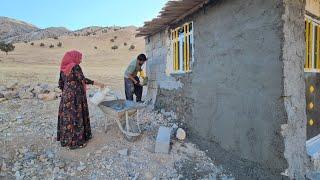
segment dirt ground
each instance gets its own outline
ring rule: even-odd
[[[84,149],[68,150],[64,148],[55,140],[59,99],[51,101],[45,101],[35,98],[25,99],[14,98],[0,102],[0,179],[156,179],[233,179],[232,176],[225,175],[224,170],[220,167],[215,165],[213,161],[188,140],[182,142],[173,137],[171,144],[171,150],[169,154],[159,154],[154,152],[154,148],[158,129],[160,125],[169,127],[179,124],[178,120],[169,115],[153,111],[151,107],[143,111],[140,117],[143,134],[135,142],[128,142],[116,126],[111,126],[106,133],[104,132],[105,114],[93,104],[89,104],[90,115],[93,138]],[[123,73],[128,63],[138,54],[144,51],[144,39],[135,37],[135,29],[123,29],[118,31],[89,37],[85,36],[76,37],[70,36],[61,37],[57,40],[49,39],[34,42],[33,46],[28,43],[15,44],[16,48],[14,52],[10,52],[7,56],[0,52],[0,86],[4,87],[12,82],[17,81],[20,87],[32,84],[49,84],[53,87],[57,85],[60,61],[64,53],[68,50],[75,49],[81,51],[84,56],[82,66],[84,73],[87,77],[104,83],[123,97]],[[48,48],[49,44],[56,44],[62,42],[62,47]],[[120,47],[116,50],[110,50],[114,44]],[[135,45],[135,50],[128,50],[131,44]],[[109,41],[115,36],[118,36],[114,43]],[[41,42],[46,43],[45,47],[38,46]],[[129,45],[124,47],[124,41]],[[95,92],[92,88],[88,92]]]
[[[32,42],[24,43],[19,43],[15,44],[15,50],[6,56],[4,52],[0,52],[0,84],[4,84],[11,81],[16,80],[22,84],[25,83],[35,82],[50,83],[57,83],[59,75],[59,68],[60,62],[65,52],[69,50],[78,50],[83,53],[83,62],[81,65],[85,75],[90,79],[100,81],[113,88],[121,90],[123,86],[123,74],[128,63],[139,54],[144,52],[144,39],[140,37],[136,39],[135,34],[136,32],[134,28],[128,28],[115,31],[111,31],[107,33],[101,33],[94,36],[67,36],[59,37],[59,39],[48,39],[33,41],[34,45],[29,44]],[[55,45],[59,42],[63,43],[61,49]],[[115,45],[119,46],[117,50],[112,50],[111,47]],[[134,45],[136,49],[129,50],[130,45]],[[40,43],[44,43],[46,47],[40,47]],[[53,48],[48,48],[51,44],[56,46]],[[115,42],[111,42],[110,39],[115,39]],[[125,47],[124,43],[128,43]]]
[[[11,100],[0,104],[0,119],[1,127],[0,131],[1,155],[0,159],[2,163],[0,177],[7,179],[88,179],[197,179],[208,179],[212,176],[226,177],[221,167],[216,167],[211,159],[207,157],[205,153],[199,150],[191,143],[187,141],[183,142],[173,140],[170,154],[162,154],[154,153],[154,147],[158,127],[161,125],[171,126],[168,118],[158,113],[148,110],[143,111],[140,117],[142,124],[143,133],[135,142],[128,142],[116,126],[111,126],[105,134],[103,125],[105,117],[101,111],[91,104],[90,109],[91,124],[93,131],[93,139],[89,141],[87,147],[77,150],[71,150],[61,147],[59,143],[55,141],[56,125],[56,116],[59,100],[46,102],[36,99],[29,100]],[[127,150],[128,154],[123,155],[118,151]]]

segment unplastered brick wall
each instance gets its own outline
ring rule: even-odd
[[[155,103],[158,90],[158,88],[166,89],[170,90],[177,89],[182,87],[182,83],[175,78],[171,76],[171,72],[172,54],[171,43],[169,35],[168,30],[165,30],[152,36],[146,38],[146,52],[148,57],[147,68],[147,74],[149,78],[148,87],[148,94],[147,96],[153,100],[153,103]]]
[[[192,117],[191,112],[191,107],[193,100],[189,98],[188,94],[191,87],[191,74],[177,74],[173,73],[173,57],[172,42],[169,35],[171,30],[167,29],[150,37],[146,38],[146,50],[148,58],[147,69],[147,74],[149,78],[148,87],[148,97],[152,99],[154,104],[155,109],[162,109],[168,112],[173,112],[177,114],[177,119],[181,122],[185,122],[187,119]]]

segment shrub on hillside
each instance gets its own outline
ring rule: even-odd
[[[62,47],[62,43],[60,41],[57,45],[57,47]]]
[[[115,50],[119,48],[117,47],[119,46],[115,45],[110,48],[113,50]]]
[[[110,39],[110,42],[115,42],[115,40],[114,39]]]
[[[32,42],[29,44],[33,46],[35,44]]]
[[[50,48],[54,48],[54,45],[52,44],[48,47]]]
[[[134,44],[133,46],[132,44],[129,49],[130,50],[134,50],[135,48]]]
[[[127,44],[128,43],[124,42],[124,46],[127,46]]]
[[[114,36],[114,39],[117,39],[117,36]]]
[[[56,40],[58,39],[60,39],[56,36],[52,38]]]
[[[0,50],[6,53],[7,56],[9,51],[10,52],[14,50],[15,48],[15,47],[12,43],[8,43],[0,42]]]
[[[28,41],[24,41],[24,43],[28,43]]]
[[[96,47],[95,45],[94,49],[98,49],[97,45]]]
[[[40,43],[40,47],[44,47],[46,45],[44,43]]]

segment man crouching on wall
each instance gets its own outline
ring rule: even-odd
[[[127,101],[128,100],[133,101],[133,94],[137,95],[136,96],[136,100],[137,102],[141,102],[142,95],[143,91],[143,87],[139,80],[138,73],[140,73],[140,75],[143,79],[145,76],[142,69],[143,64],[147,61],[146,55],[144,54],[140,54],[136,59],[132,60],[128,67],[127,68],[124,75],[125,89],[125,93]]]

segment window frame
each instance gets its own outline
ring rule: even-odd
[[[171,65],[173,68],[171,74],[183,74],[192,72],[192,69],[194,61],[194,25],[193,21],[190,21],[174,29],[171,29],[171,41],[172,47],[171,45],[172,58],[173,60]],[[178,31],[183,30],[182,33]],[[191,26],[191,30],[189,30],[190,28]],[[180,51],[177,53],[175,52]]]
[[[304,68],[304,72],[313,72],[320,73],[320,22],[317,20],[311,17],[306,15],[305,18],[305,46],[306,52],[305,50]]]

